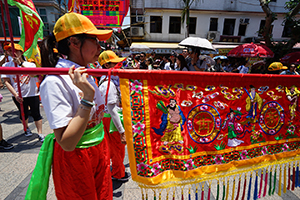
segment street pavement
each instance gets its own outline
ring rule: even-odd
[[[25,196],[32,172],[34,168],[41,145],[36,134],[37,132],[32,117],[29,118],[29,126],[34,135],[26,138],[23,134],[23,128],[18,115],[18,111],[12,100],[10,92],[6,89],[0,91],[3,96],[3,100],[0,104],[0,120],[3,130],[3,138],[14,145],[14,148],[10,150],[6,150],[0,149],[0,200],[23,200]],[[131,179],[125,183],[115,181],[113,182],[114,192],[114,200],[142,200],[141,190],[135,182]],[[263,200],[300,200],[300,188],[297,188],[293,191],[288,191],[280,196],[278,196],[278,184],[277,184],[276,193],[272,196],[266,196],[260,199]],[[43,117],[43,134],[46,135],[52,132],[50,128],[44,111],[41,104],[41,113]],[[47,200],[56,200],[53,183],[52,176],[50,176],[49,189],[48,188]],[[196,187],[198,187],[198,200],[200,198],[202,184],[191,185],[191,199],[195,199],[195,195]],[[216,199],[217,192],[216,181],[214,181],[211,190],[211,200]],[[157,200],[160,192],[161,192],[161,199],[167,199],[166,195],[168,188],[161,191],[157,191]],[[126,152],[124,163],[126,171],[130,171],[128,157]],[[178,187],[175,191],[175,199],[181,199],[181,188]],[[228,199],[235,199],[231,197],[233,180],[231,178]],[[189,186],[188,186],[183,189],[185,199],[188,199]],[[207,199],[208,184],[206,181],[204,184],[205,198],[203,199]],[[154,192],[150,190],[148,193],[148,199],[154,199]],[[251,199],[253,199],[254,181],[253,179],[251,190]],[[220,200],[222,195],[222,185],[220,185]],[[235,193],[237,193],[237,180],[236,182]],[[168,199],[172,199],[172,195],[171,192]],[[279,177],[277,177],[277,183],[279,182]],[[240,193],[240,200],[242,191]]]

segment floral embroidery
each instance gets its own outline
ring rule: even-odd
[[[192,159],[188,159],[190,160],[187,160],[184,166],[188,169],[186,170],[190,170],[194,169],[194,163]]]
[[[131,87],[131,90],[137,92],[141,91],[142,89],[142,83],[137,80],[133,80],[135,81],[130,83]]]

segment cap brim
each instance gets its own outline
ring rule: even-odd
[[[89,31],[85,33],[91,35],[96,35],[99,40],[101,41],[108,40],[111,36],[113,32],[112,30],[92,30],[94,31]]]
[[[118,63],[123,61],[127,58],[125,57],[121,58],[115,58],[111,60],[109,61],[113,63]]]

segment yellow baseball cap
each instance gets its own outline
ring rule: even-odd
[[[23,52],[24,52],[23,48],[21,48],[23,47],[18,44],[14,43],[14,48],[15,50],[19,50]],[[8,45],[4,46],[4,50],[7,50],[12,47],[10,42]]]
[[[118,63],[123,61],[127,58],[125,57],[121,58],[116,55],[113,51],[109,50],[105,51],[103,51],[100,55],[98,59],[98,63],[99,61],[100,65],[103,65],[110,62],[113,63]]]
[[[271,71],[275,71],[284,69],[288,69],[288,67],[284,66],[283,65],[281,62],[273,62],[273,63],[269,65],[268,70]]]
[[[57,42],[62,40],[70,36],[80,34],[96,35],[99,40],[102,41],[106,40],[110,38],[112,34],[112,30],[98,30],[95,26],[86,16],[76,13],[70,12],[72,13],[67,13],[61,17],[59,18],[54,27],[54,31],[53,31]]]

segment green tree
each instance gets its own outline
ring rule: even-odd
[[[300,42],[300,19],[297,19],[296,16],[299,13],[300,9],[300,0],[290,0],[285,3],[285,7],[288,11],[284,19],[284,22],[285,28],[290,29],[290,34],[291,32],[290,39],[285,43],[280,43],[278,44],[272,43],[272,37],[270,33],[272,23],[276,20],[277,20],[277,14],[272,11],[269,6],[270,0],[259,0],[262,9],[266,15],[266,22],[264,28],[261,30],[259,30],[263,37],[267,46],[271,48],[274,52],[275,53],[275,57],[281,57],[285,54],[289,52],[297,42]]]
[[[190,7],[195,0],[183,0],[184,4],[184,5],[181,15],[181,22],[183,25],[186,20],[186,25],[187,37],[189,37],[189,32],[190,16]]]

